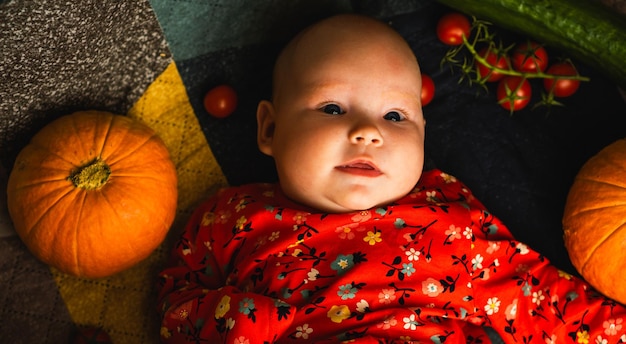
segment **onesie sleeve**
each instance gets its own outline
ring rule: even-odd
[[[230,258],[213,248],[215,239],[212,232],[214,220],[218,205],[217,199],[213,199],[203,204],[195,211],[173,249],[171,261],[159,275],[158,288],[158,311],[161,317],[160,337],[163,343],[187,343],[191,342],[220,343],[252,343],[274,342],[291,324],[296,309],[282,301],[267,296],[243,291],[228,285],[229,268],[227,263]]]
[[[574,343],[609,343],[626,342],[626,329],[623,324],[626,313],[624,306],[601,295],[581,279],[559,270],[543,256],[522,243],[514,240],[502,222],[485,210],[473,210],[473,215],[476,226],[474,242],[472,247],[475,270],[472,276],[475,306],[484,325],[491,327],[507,342]]]

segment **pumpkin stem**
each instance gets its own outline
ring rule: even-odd
[[[103,161],[99,158],[97,158],[92,161],[72,171],[68,179],[70,181],[77,187],[87,190],[93,190],[101,188],[108,180],[111,173],[110,167]]]

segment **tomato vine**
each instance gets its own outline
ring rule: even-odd
[[[525,107],[529,102],[532,90],[527,84],[528,79],[542,79],[544,86],[541,99],[534,107],[541,106],[564,105],[555,98],[568,97],[575,93],[580,83],[590,79],[579,74],[571,60],[567,59],[549,64],[548,56],[544,47],[539,43],[529,40],[506,45],[499,39],[491,28],[491,23],[472,17],[471,27],[468,35],[462,35],[462,39],[458,44],[442,41],[445,45],[452,46],[442,59],[441,64],[442,69],[447,64],[453,71],[458,70],[460,74],[459,84],[467,79],[470,85],[478,84],[487,90],[487,83],[499,82],[497,98],[499,104],[512,113]],[[465,27],[466,23],[457,16],[452,17],[446,14],[439,21],[447,21],[446,26],[438,22],[438,27],[446,27],[459,32],[455,25]],[[437,32],[440,36],[446,33]],[[456,22],[450,22],[453,17]]]

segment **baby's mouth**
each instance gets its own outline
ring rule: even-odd
[[[342,172],[357,175],[371,177],[375,177],[381,175],[382,173],[373,163],[366,161],[354,161],[346,164],[337,166],[336,169]]]

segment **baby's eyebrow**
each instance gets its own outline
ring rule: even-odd
[[[417,102],[421,99],[421,95],[406,91],[389,91],[381,93],[381,96],[386,97],[393,97],[393,99],[401,99],[405,100],[409,102]]]
[[[310,80],[305,82],[300,86],[303,92],[310,95],[318,95],[326,97],[330,97],[343,94],[349,94],[354,87],[354,83],[348,82],[342,79],[338,79],[326,78],[327,79],[315,80]],[[382,90],[378,93],[378,97],[382,99],[386,99],[391,102],[395,102],[409,105],[403,105],[398,107],[404,108],[408,108],[410,104],[418,105],[421,99],[421,94],[416,91],[418,90],[409,90],[411,87],[398,87],[392,86]],[[372,87],[378,87],[381,85],[372,85]]]
[[[336,97],[338,98],[350,93],[351,86],[341,82],[331,82],[326,81],[322,82],[310,82],[306,83],[300,87],[302,94],[306,94],[308,98],[328,98],[326,100],[330,101]]]
[[[324,80],[322,81],[312,81],[304,83],[303,87],[307,89],[312,91],[319,90],[327,90],[340,89],[347,88],[345,82],[339,80],[335,81]]]

